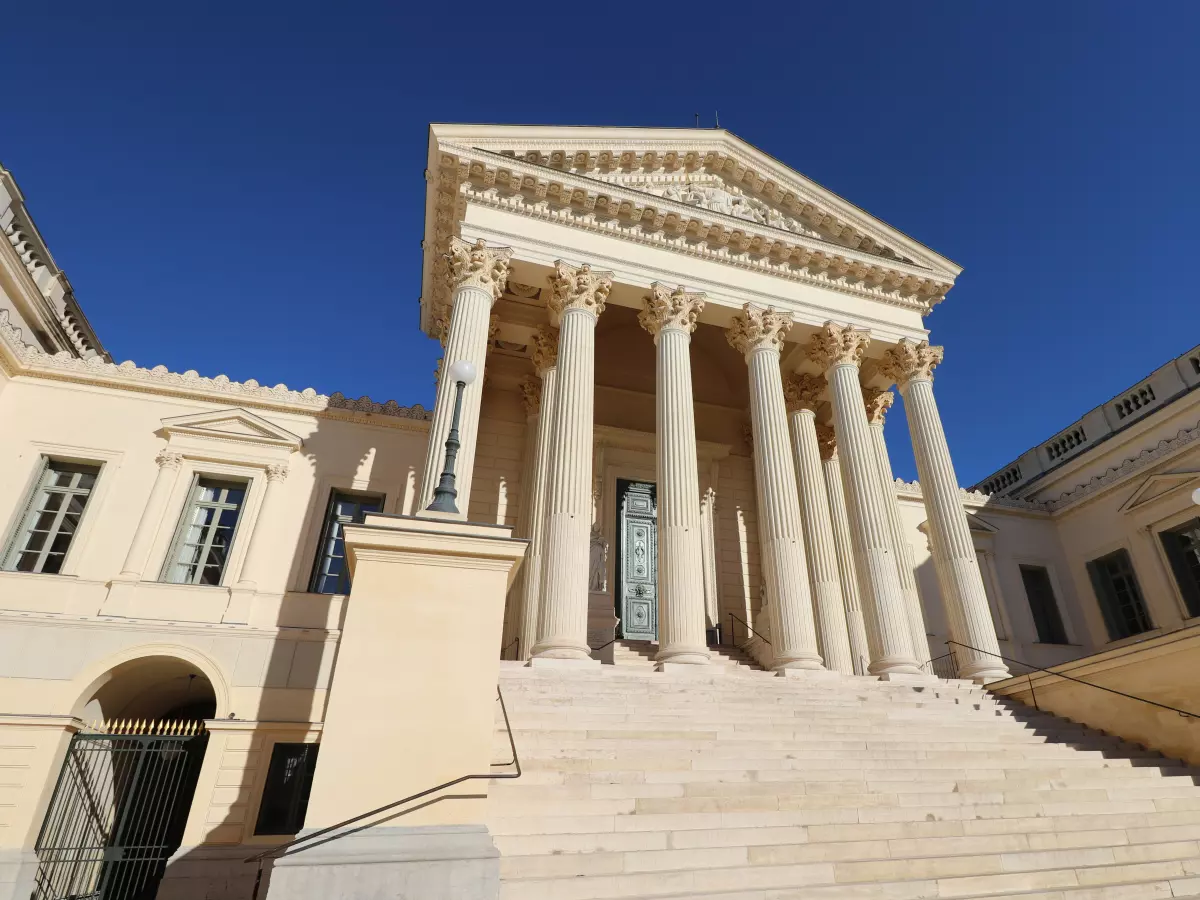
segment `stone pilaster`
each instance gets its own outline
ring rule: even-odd
[[[546,326],[538,329],[533,336],[531,357],[540,381],[538,424],[533,466],[525,496],[529,514],[527,535],[529,542],[523,567],[518,573],[520,593],[518,603],[520,613],[514,637],[518,638],[519,658],[529,659],[537,639],[544,553],[546,538],[546,514],[549,472],[553,449],[553,417],[556,406],[557,378],[558,330]]]
[[[237,588],[244,589],[257,589],[271,564],[263,551],[264,544],[268,544],[277,538],[273,520],[279,491],[288,474],[288,467],[284,464],[270,464],[265,468],[266,482],[265,491],[259,509],[255,525],[250,537]]]
[[[591,655],[587,640],[589,555],[594,402],[594,330],[611,288],[612,273],[594,271],[587,265],[575,267],[559,261],[550,282],[553,289],[549,304],[553,315],[559,318],[558,378],[551,441],[552,452],[547,489],[546,541],[543,559],[538,638],[532,654],[537,658],[588,661]]]
[[[455,474],[460,518],[466,520],[471,492],[486,357],[488,348],[492,306],[502,293],[507,277],[512,250],[508,248],[488,248],[479,240],[473,245],[452,237],[448,259],[452,283],[450,316],[448,324],[443,323],[445,368],[463,359],[473,363],[478,373],[476,380],[464,389],[459,432],[460,445]],[[448,379],[438,378],[437,391],[421,488],[419,511],[425,510],[431,502],[445,460],[445,444],[451,425],[455,402],[456,385]]]
[[[132,581],[139,579],[143,574],[156,530],[165,510],[166,503],[175,480],[182,466],[183,457],[181,453],[163,449],[155,458],[158,470],[149,498],[140,518],[120,574],[120,579]]]
[[[943,348],[904,340],[886,352],[881,373],[896,383],[903,397],[928,520],[932,551],[953,640],[983,652],[954,647],[960,676],[984,683],[1008,677],[1007,667],[998,656],[999,647],[959,488],[932,388],[932,371],[943,359]]]
[[[702,550],[704,570],[704,599],[706,622],[706,627],[717,627],[721,625],[717,568],[716,521],[716,490],[709,485],[702,497],[700,507]]]
[[[639,323],[653,336],[656,347],[656,417],[657,445],[656,464],[658,511],[658,585],[660,648],[656,658],[660,664],[680,663],[705,664],[709,661],[705,632],[703,561],[695,423],[689,345],[705,297],[654,283],[639,315]]]
[[[780,345],[792,323],[788,316],[771,308],[763,309],[746,304],[726,333],[730,344],[745,357],[748,369],[762,571],[769,599],[773,667],[778,671],[822,668],[816,637],[794,469],[791,462],[787,420],[780,369]]]
[[[853,661],[841,588],[828,501],[822,471],[816,428],[816,408],[825,389],[824,379],[806,374],[794,374],[784,379],[783,387],[791,424],[801,515],[820,649],[826,668],[846,674],[854,674]]]
[[[812,339],[809,349],[810,357],[824,369],[830,390],[835,430],[844,473],[850,523],[857,553],[856,559],[871,655],[870,673],[880,675],[921,673],[911,647],[905,604],[893,551],[875,450],[870,437],[859,378],[859,363],[870,338],[865,331],[828,322]]]
[[[861,605],[858,576],[846,502],[840,461],[837,454],[836,440],[831,426],[816,425],[823,477],[826,489],[838,566],[839,581],[845,609],[848,633],[855,674],[869,675],[870,652]]]
[[[895,489],[895,481],[884,434],[884,421],[886,413],[895,400],[891,391],[863,388],[869,427],[879,469],[890,533],[908,618],[910,639],[918,663],[926,663],[930,657],[924,616],[914,574],[915,562],[901,516]]]

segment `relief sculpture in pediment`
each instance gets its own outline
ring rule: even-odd
[[[690,182],[680,183],[638,185],[639,189],[666,199],[798,234],[821,237],[817,231],[806,227],[797,219],[782,212],[764,201],[729,190],[721,183],[701,184]]]

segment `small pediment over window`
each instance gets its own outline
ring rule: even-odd
[[[300,437],[244,409],[233,408],[166,418],[162,420],[162,430],[166,436],[179,435],[261,446],[298,450],[303,443]]]
[[[1119,510],[1125,513],[1131,512],[1182,488],[1200,486],[1200,472],[1190,471],[1177,473],[1161,473],[1152,475],[1141,482]]]

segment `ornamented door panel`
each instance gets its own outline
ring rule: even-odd
[[[626,487],[619,512],[620,564],[620,578],[618,588],[618,615],[621,625],[622,634],[625,639],[651,641],[657,639],[657,532],[655,486],[649,483],[633,482]]]

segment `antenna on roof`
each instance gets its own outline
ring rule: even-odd
[[[695,119],[695,125],[698,129],[700,126],[700,115],[698,112],[694,113]]]
[[[720,129],[719,118],[719,112],[714,112],[715,123],[714,128],[716,129]]]

